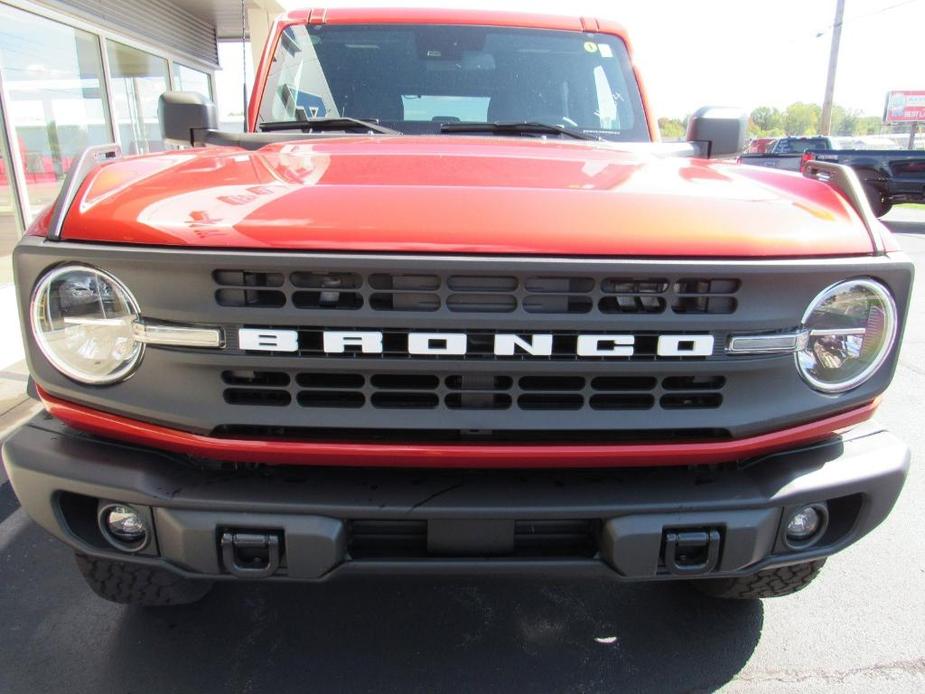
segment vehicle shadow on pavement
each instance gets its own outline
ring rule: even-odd
[[[0,543],[0,692],[8,693],[67,690],[71,694],[86,692],[389,692],[630,691],[634,692],[707,691],[720,687],[742,669],[758,644],[765,616],[761,602],[720,601],[702,596],[685,585],[623,584],[608,580],[551,581],[504,578],[350,578],[326,585],[221,583],[198,605],[149,610],[112,604],[97,598],[81,580],[69,550],[18,512],[4,523],[6,540]]]
[[[893,233],[912,234],[925,234],[925,223],[908,221],[890,221],[884,223]]]
[[[350,579],[337,584],[309,586],[220,585],[201,605],[161,612],[126,609],[107,662],[109,682],[127,684],[142,673],[146,691],[176,691],[186,685],[197,691],[490,691],[675,691],[712,690],[730,680],[745,664],[758,643],[764,617],[761,602],[721,602],[699,596],[684,585],[623,585],[604,580],[572,583],[504,580]]]

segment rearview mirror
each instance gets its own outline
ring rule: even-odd
[[[735,108],[715,107],[702,107],[690,117],[687,133],[687,141],[699,146],[702,151],[702,155],[708,158],[715,158],[734,155],[744,150],[747,138],[748,114],[743,110]]]
[[[183,91],[168,91],[160,96],[158,112],[163,138],[168,143],[178,145],[195,145],[201,141],[206,131],[218,129],[217,106],[209,99],[200,93]]]

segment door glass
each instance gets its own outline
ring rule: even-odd
[[[162,139],[158,117],[158,102],[160,95],[169,88],[167,63],[165,59],[116,42],[108,41],[107,45],[111,77],[113,109],[123,151],[127,154],[138,154],[164,150],[165,146]]]
[[[104,100],[100,47],[94,35],[0,4],[0,68],[7,97],[7,116],[13,125],[23,163],[28,201],[32,214],[36,214],[55,199],[63,178],[78,154],[88,145],[111,143],[112,137]]]
[[[182,91],[189,91],[199,93],[211,99],[212,97],[210,78],[207,73],[175,63],[173,72],[174,80],[174,89]]]

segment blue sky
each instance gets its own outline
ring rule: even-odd
[[[661,116],[682,116],[707,103],[753,107],[760,105],[785,106],[794,101],[822,102],[835,0],[780,0],[758,2],[754,0],[638,0],[630,3],[617,0],[493,0],[449,0],[421,2],[414,0],[335,0],[313,3],[308,0],[280,0],[284,6],[430,6],[518,10],[609,17],[622,22],[630,31],[655,110]],[[925,0],[847,0],[835,101],[870,115],[881,115],[886,91],[893,89],[925,89]]]

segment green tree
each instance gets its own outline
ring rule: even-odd
[[[821,109],[819,105],[800,102],[789,105],[783,115],[783,127],[787,135],[794,136],[812,135],[818,133],[821,114]]]
[[[858,110],[850,110],[838,105],[833,105],[832,116],[831,133],[834,135],[840,135],[845,136],[858,134],[859,119],[861,118],[861,112]]]
[[[761,106],[752,111],[750,120],[757,134],[764,134],[772,131],[782,129],[783,117],[779,110],[773,107]]]
[[[683,140],[686,135],[686,127],[683,120],[679,119],[663,118],[658,118],[658,124],[662,138],[667,141],[678,140]]]
[[[882,119],[878,116],[863,116],[857,118],[854,130],[851,134],[860,135],[866,135],[877,134],[881,131]]]

